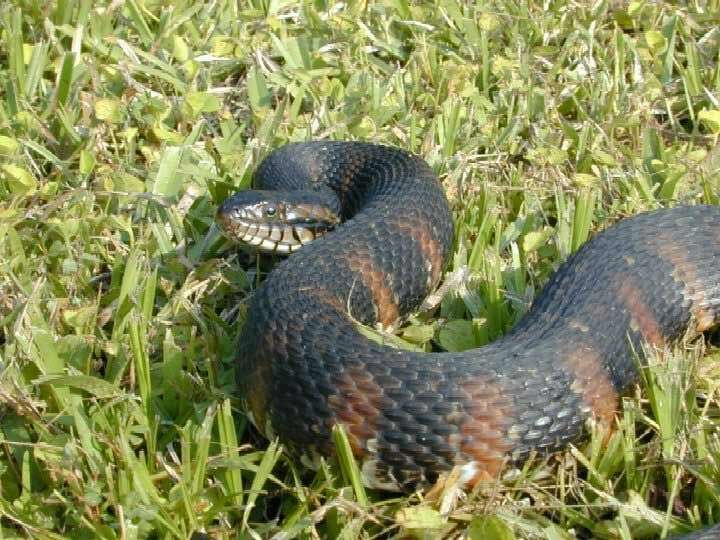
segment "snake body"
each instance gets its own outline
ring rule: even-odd
[[[681,207],[654,211],[623,220],[591,238],[556,271],[520,322],[507,335],[481,348],[457,353],[417,353],[381,345],[360,333],[356,323],[389,325],[414,309],[437,286],[452,247],[453,223],[446,198],[437,177],[423,160],[401,150],[359,142],[314,142],[286,145],[268,156],[256,172],[255,183],[266,190],[311,190],[333,200],[344,223],[278,264],[254,293],[240,340],[238,367],[240,391],[255,422],[266,434],[276,434],[291,447],[327,455],[333,451],[331,428],[343,424],[368,486],[405,491],[434,482],[439,474],[457,466],[461,479],[469,484],[498,477],[506,463],[521,460],[534,451],[544,453],[559,450],[582,437],[588,419],[611,423],[622,391],[637,380],[637,356],[649,347],[663,347],[679,340],[689,331],[702,331],[718,323],[720,309],[720,208],[709,206]],[[232,198],[218,212],[226,231],[234,218]]]

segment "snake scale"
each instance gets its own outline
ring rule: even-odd
[[[525,316],[507,335],[481,348],[460,352],[420,353],[394,349],[371,340],[357,329],[357,323],[389,326],[413,310],[438,284],[452,248],[453,222],[447,201],[436,175],[422,159],[398,149],[366,143],[321,141],[286,145],[270,154],[257,169],[254,182],[262,191],[241,192],[220,205],[217,218],[226,235],[283,254],[303,247],[275,267],[252,296],[248,319],[241,334],[238,367],[240,391],[255,424],[265,433],[277,435],[294,449],[328,455],[333,449],[331,430],[334,424],[343,424],[369,487],[405,491],[434,482],[439,474],[457,466],[465,483],[496,479],[508,462],[519,462],[535,451],[545,453],[559,450],[582,437],[588,420],[611,423],[622,391],[637,380],[637,355],[647,347],[665,347],[689,333],[711,329],[720,317],[720,207],[699,206],[657,210],[622,220],[589,240],[554,273]],[[284,217],[294,225],[272,224]],[[317,208],[323,219],[310,217]]]

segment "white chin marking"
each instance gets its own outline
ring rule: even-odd
[[[284,227],[282,241],[284,244],[291,245],[296,242],[293,236],[293,231],[291,227],[286,227],[285,229]]]
[[[289,253],[290,251],[290,246],[285,244],[277,244],[277,245],[275,249],[277,253]]]
[[[295,227],[295,233],[299,240],[303,245],[308,243],[312,241],[314,237],[313,233],[309,230],[305,228],[301,227]]]
[[[275,242],[277,242],[281,240],[282,236],[282,230],[280,227],[274,226],[276,227],[272,227],[270,234],[270,239]]]
[[[258,246],[263,242],[263,238],[259,237],[252,237],[247,243],[253,246]]]
[[[262,242],[259,247],[264,250],[269,251],[271,251],[275,250],[276,244],[273,242],[267,239],[263,239]]]

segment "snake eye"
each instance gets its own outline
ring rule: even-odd
[[[275,216],[277,212],[276,207],[272,206],[269,206],[265,208],[265,212],[266,216],[271,217]]]

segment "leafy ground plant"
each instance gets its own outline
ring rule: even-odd
[[[396,337],[407,346],[461,350],[489,342],[512,326],[559,263],[595,232],[621,217],[657,207],[686,203],[717,203],[720,192],[720,2],[568,1],[249,0],[212,2],[137,0],[122,2],[8,0],[0,10],[0,538],[53,538],[344,538],[662,538],[720,520],[719,358],[711,337],[652,357],[635,392],[625,399],[613,433],[595,433],[586,445],[548,459],[536,459],[497,483],[463,496],[448,481],[429,492],[396,497],[363,489],[341,430],[336,434],[341,459],[310,472],[288,457],[279,443],[262,441],[249,427],[234,394],[234,344],[247,314],[247,299],[269,265],[229,246],[212,226],[214,209],[229,193],[249,185],[253,168],[266,153],[286,142],[311,138],[368,140],[402,147],[422,155],[440,176],[453,203],[458,231],[449,273],[467,267],[467,276],[447,288],[438,309],[412,317]]]

